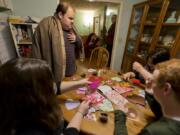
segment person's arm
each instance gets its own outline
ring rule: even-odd
[[[149,105],[151,110],[154,114],[156,118],[157,119],[161,118],[163,115],[162,110],[160,105],[154,97],[154,96],[150,94],[146,91],[145,94],[145,98]]]
[[[125,113],[119,110],[115,110],[114,113],[115,117],[114,115],[114,122],[115,126],[114,131],[114,135],[128,135],[127,131],[126,122],[126,117]]]
[[[77,81],[63,81],[61,84],[60,89],[61,93],[62,93],[72,90],[76,89],[80,87],[86,86],[86,85],[91,83],[92,82],[88,81],[87,77],[86,79],[82,79]]]
[[[68,125],[67,128],[76,128],[79,132],[81,124],[81,123],[84,116],[87,112],[89,108],[89,103],[91,102],[87,101],[83,101],[80,106],[78,110]]]
[[[136,62],[134,62],[133,65],[133,69],[140,73],[146,81],[148,79],[151,78],[152,78],[152,74],[145,69],[140,63]]]

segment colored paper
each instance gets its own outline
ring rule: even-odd
[[[71,101],[67,100],[66,102],[65,100],[65,105],[68,110],[71,110],[78,107],[80,105],[80,101]]]

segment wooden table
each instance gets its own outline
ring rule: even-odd
[[[113,112],[108,112],[108,122],[104,124],[102,123],[98,120],[100,113],[98,110],[96,113],[95,111],[95,115],[97,119],[96,121],[86,120],[88,119],[83,119],[81,129],[81,131],[87,134],[94,135],[113,135],[114,129],[114,116]],[[153,117],[153,115],[148,106],[147,103],[145,107],[135,104],[133,104],[133,107],[137,110],[138,114],[138,117],[135,119],[131,119],[127,117],[127,121],[126,124],[128,131],[128,135],[135,135],[140,132],[140,131],[148,122],[152,121]],[[67,99],[79,100],[82,96],[76,94],[76,91],[72,91],[68,92],[57,97],[60,102],[60,105],[63,113],[64,119],[69,122],[72,118],[76,111],[76,109],[71,110],[67,110],[65,106],[64,101]],[[116,72],[111,71],[107,71],[109,72],[103,73],[103,78],[106,79],[112,77],[116,75],[117,76]]]

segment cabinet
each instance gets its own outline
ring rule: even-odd
[[[18,57],[29,57],[31,52],[32,44],[33,27],[33,24],[29,23],[12,23],[10,22],[9,24],[12,36],[14,43],[14,44],[16,51]]]
[[[163,48],[165,48],[169,50],[171,55],[171,57],[179,57],[180,49],[179,50],[180,42],[180,1],[178,0],[156,0],[152,1],[149,1],[137,4],[133,6],[133,8],[130,21],[128,33],[126,41],[126,45],[123,59],[123,63],[121,68],[123,72],[126,72],[131,70],[132,62],[137,61],[143,64],[147,63],[147,57],[150,53],[159,51]]]

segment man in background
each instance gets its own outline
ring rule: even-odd
[[[60,82],[63,80],[64,76],[69,77],[75,74],[77,68],[76,65],[76,58],[80,58],[80,55],[84,56],[84,51],[82,43],[80,38],[73,27],[75,11],[74,9],[69,3],[63,2],[64,3],[59,3],[59,4],[56,9],[54,16],[47,17],[42,20],[37,27],[34,34],[33,40],[32,53],[32,57],[35,58],[45,60],[50,66],[52,72],[54,76],[54,80],[56,83],[59,92]],[[77,85],[82,85],[87,83],[87,79],[83,81],[78,82],[71,82],[72,86]],[[68,86],[69,89],[69,82],[68,85],[62,85],[64,86]]]
[[[115,31],[116,21],[117,15],[112,15],[111,22],[112,20],[112,23],[109,29],[105,40],[107,45],[107,47],[106,47],[109,53],[109,54],[110,58],[109,56],[108,66],[110,66],[112,52],[114,37]]]

